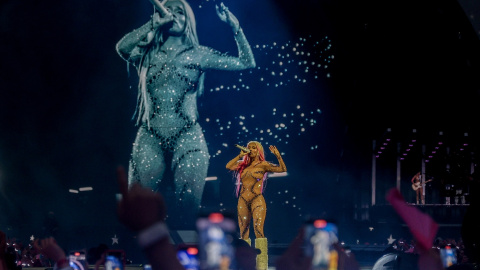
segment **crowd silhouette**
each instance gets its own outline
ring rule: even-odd
[[[418,269],[426,270],[431,269],[478,269],[479,257],[479,235],[475,220],[478,212],[478,198],[472,201],[464,218],[461,239],[443,239],[435,236],[438,226],[430,217],[404,201],[398,190],[392,189],[386,196],[394,209],[404,220],[412,233],[413,238],[409,240],[399,239],[385,249],[385,253],[412,254],[417,261]],[[117,170],[118,182],[122,198],[118,201],[117,214],[119,221],[138,237],[138,244],[148,260],[139,264],[150,264],[153,270],[166,269],[185,269],[178,259],[175,244],[171,243],[168,236],[169,232],[165,220],[167,213],[167,206],[161,194],[143,186],[138,182],[129,186],[125,169],[120,166]],[[0,231],[0,270],[17,270],[30,267],[52,267],[56,269],[71,269],[65,251],[53,236],[40,239],[31,239],[30,243],[26,244],[6,236],[5,232]],[[304,255],[303,250],[304,232],[302,226],[283,254],[275,260],[275,269],[284,270],[307,270],[311,269],[312,258]],[[256,269],[256,257],[259,251],[243,240],[236,244],[237,269]],[[338,270],[359,270],[360,266],[353,253],[338,243],[335,247],[339,254],[338,263]],[[88,264],[100,265],[104,263],[104,251],[109,249],[105,244],[88,249]],[[457,250],[457,261],[448,267],[444,266],[440,256],[440,249],[448,246]],[[423,228],[416,228],[417,224],[423,224]]]

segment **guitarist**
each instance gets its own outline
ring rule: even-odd
[[[417,172],[412,178],[411,180],[412,184],[412,188],[415,190],[416,194],[416,204],[418,205],[421,200],[422,205],[423,204],[425,204],[425,200],[423,190],[424,192],[424,189],[422,181],[422,177],[421,172]]]

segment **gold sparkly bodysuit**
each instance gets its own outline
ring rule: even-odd
[[[209,164],[209,153],[202,129],[198,122],[197,97],[203,86],[202,76],[205,71],[213,69],[218,70],[241,70],[255,67],[254,57],[246,37],[241,29],[235,37],[239,53],[238,57],[228,56],[208,47],[199,45],[185,46],[179,46],[175,48],[163,48],[158,45],[152,45],[151,54],[142,55],[146,48],[139,45],[145,41],[148,33],[151,29],[151,20],[141,27],[125,35],[117,44],[117,51],[122,58],[140,70],[140,59],[148,59],[148,69],[145,75],[145,88],[139,87],[139,104],[137,108],[139,127],[132,150],[129,165],[129,184],[137,180],[144,186],[156,191],[163,188],[162,193],[166,194],[165,186],[161,184],[168,166],[172,172],[174,187],[173,203],[177,208],[175,216],[181,216],[188,220],[188,224],[194,224],[196,212],[199,208],[201,201]],[[139,75],[139,79],[144,78]]]
[[[266,161],[256,161],[243,169],[241,176],[241,185],[237,207],[237,212],[241,239],[249,239],[249,233],[250,223],[253,218],[253,227],[256,238],[264,238],[264,225],[266,214],[266,203],[262,191],[263,178],[265,173],[274,172],[284,172],[286,170],[279,166]],[[227,164],[227,168],[235,170],[235,168],[241,161],[236,157]]]

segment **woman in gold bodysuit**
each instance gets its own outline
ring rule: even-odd
[[[238,199],[237,210],[238,220],[241,238],[251,244],[249,233],[250,223],[253,218],[253,225],[255,236],[255,248],[261,249],[261,253],[257,257],[257,270],[268,269],[267,243],[267,239],[264,234],[264,223],[266,215],[266,204],[263,196],[264,186],[268,173],[275,172],[286,172],[287,170],[284,162],[276,146],[271,145],[269,149],[278,159],[279,165],[274,164],[266,161],[263,147],[260,142],[254,141],[250,141],[247,147],[249,152],[241,150],[240,154],[226,164],[226,168],[234,172],[237,179],[237,195]]]

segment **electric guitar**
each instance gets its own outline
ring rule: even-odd
[[[422,184],[421,182],[417,182],[412,184],[412,189],[416,191],[417,189],[421,188]],[[430,179],[426,181],[425,180],[424,184],[427,183],[431,181],[433,181],[433,179]]]

